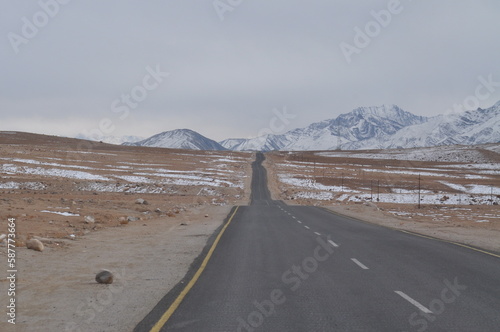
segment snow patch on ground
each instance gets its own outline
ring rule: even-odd
[[[39,182],[20,182],[22,183],[17,182],[9,181],[11,182],[0,183],[0,189],[21,189],[38,190],[42,190],[46,189],[46,185],[43,184]]]
[[[50,176],[55,177],[76,179],[85,180],[96,180],[109,181],[109,179],[105,177],[98,175],[92,174],[87,172],[70,170],[58,169],[52,168],[50,169],[39,167],[17,166],[10,164],[7,164],[0,166],[0,172],[10,174],[24,174],[44,176]]]
[[[438,181],[441,183],[455,190],[470,194],[487,194],[500,195],[500,188],[498,187],[489,186],[481,185],[469,185],[465,186],[457,184],[447,182],[443,181]]]
[[[305,179],[297,178],[292,175],[280,174],[279,176],[279,180],[284,183],[292,186],[306,188],[326,191],[341,192],[355,192],[345,187],[343,188],[339,186],[327,186],[316,182],[312,179]]]
[[[62,212],[52,211],[44,210],[39,212],[45,213],[49,213],[65,216],[81,216],[78,214],[76,214],[68,212]]]
[[[332,200],[334,196],[333,193],[329,192],[299,192],[294,194],[294,198],[307,199],[321,200],[325,201],[328,200]]]

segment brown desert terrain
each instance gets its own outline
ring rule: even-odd
[[[18,306],[16,326],[2,322],[1,331],[127,331],[132,329],[172,287],[184,277],[194,259],[200,254],[210,236],[219,228],[233,205],[248,204],[253,153],[208,152],[119,146],[78,140],[31,134],[2,132],[0,136],[0,234],[6,234],[8,218],[16,218],[17,305]],[[114,272],[115,282],[111,285],[99,285],[94,280],[95,275],[104,268]],[[42,252],[26,249],[26,240],[37,238],[45,245]],[[7,277],[4,273],[0,279],[0,294],[7,294]],[[6,263],[7,249],[4,241],[0,246],[0,254]]]
[[[251,163],[255,157],[254,153],[192,151],[122,146],[33,134],[2,132],[0,136],[0,235],[7,233],[8,218],[16,218],[16,243],[18,320],[15,326],[2,324],[1,331],[131,331],[162,297],[184,277],[191,264],[223,222],[233,205],[247,205],[250,195]],[[500,252],[500,223],[498,204],[500,200],[500,144],[477,147],[451,147],[405,150],[349,152],[273,152],[265,155],[269,186],[274,199],[284,200],[288,204],[314,205],[370,222]],[[112,285],[97,284],[93,277],[103,269],[113,271],[115,279]],[[39,239],[45,247],[42,252],[27,249],[25,245],[29,239]],[[6,277],[0,278],[0,293],[6,294],[8,283]],[[0,247],[0,254],[6,262],[7,250],[4,242]]]

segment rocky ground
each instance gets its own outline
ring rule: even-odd
[[[247,153],[221,153],[129,147],[125,147],[38,135],[0,133],[0,220],[5,221],[11,216],[18,218],[17,231],[18,246],[23,246],[27,239],[33,237],[46,238],[45,243],[50,246],[58,246],[102,228],[124,226],[131,222],[140,222],[162,217],[173,218],[194,207],[215,205],[224,206],[247,201],[244,184],[249,180],[250,164],[254,155]]]

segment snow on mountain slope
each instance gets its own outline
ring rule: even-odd
[[[114,144],[119,145],[125,142],[136,142],[142,140],[144,140],[144,137],[134,136],[130,135],[124,136],[100,135],[101,136],[95,135],[91,135],[79,134],[74,138],[81,139],[95,141],[101,141],[110,144]]]
[[[460,144],[463,145],[473,145],[500,142],[500,102],[488,109],[480,109],[473,111],[469,111],[459,114],[442,115],[431,118],[428,122],[407,127],[402,129],[391,135],[383,135],[367,140],[347,143],[342,146],[342,149],[350,150],[369,149],[383,149],[402,148],[425,147]]]
[[[176,129],[178,130],[167,131],[138,142],[132,143],[124,143],[123,145],[139,146],[158,147],[180,149],[203,150],[227,150],[218,143],[194,131],[187,129]]]
[[[235,151],[268,151],[279,150],[283,149],[286,145],[290,144],[290,138],[286,136],[282,135],[265,135],[259,137],[247,139],[227,139],[218,143],[227,149]]]
[[[230,149],[241,151],[244,150],[259,150],[263,151],[278,150],[329,150],[336,149],[343,142],[355,142],[385,135],[390,135],[395,133],[405,127],[426,122],[428,118],[414,115],[401,109],[395,105],[384,105],[379,107],[361,107],[340,116],[334,119],[327,120],[312,124],[307,127],[293,130],[281,135],[268,135],[263,137],[245,140],[246,139],[235,139],[223,141],[222,144]]]
[[[500,102],[489,108],[436,116],[431,118],[418,116],[403,110],[395,105],[385,105],[377,107],[360,107],[348,113],[342,114],[336,118],[315,123],[303,128],[298,128],[279,135],[267,135],[255,138],[245,139],[227,139],[218,143],[207,138],[193,131],[185,129],[165,132],[136,143],[124,143],[128,145],[134,145],[202,150],[265,151],[282,150],[294,151],[327,150],[357,150],[425,147],[460,144],[465,145],[473,145],[500,142]]]

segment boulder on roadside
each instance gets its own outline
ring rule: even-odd
[[[36,239],[30,239],[26,241],[26,247],[33,250],[40,251],[40,252],[44,250],[44,246],[42,242],[40,240]]]
[[[103,270],[96,274],[96,275],[95,279],[97,283],[104,284],[109,284],[113,283],[113,275],[110,271],[106,270]]]
[[[137,198],[139,199],[136,199],[135,204],[146,205],[150,204],[145,200],[141,198]]]
[[[85,216],[84,218],[84,222],[88,224],[94,224],[95,222],[95,218],[92,216]]]
[[[128,216],[127,219],[128,222],[134,222],[140,220],[136,217]]]

